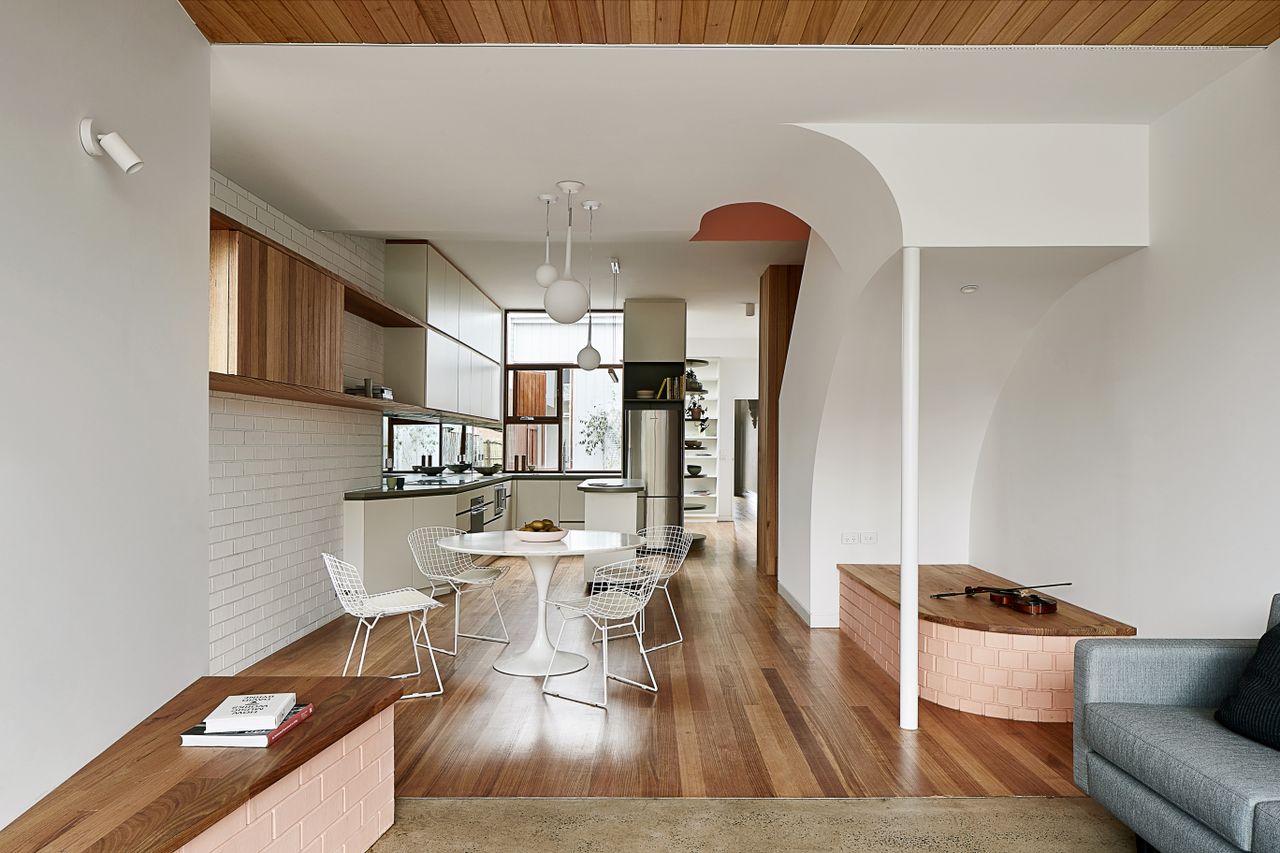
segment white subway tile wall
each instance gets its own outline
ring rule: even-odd
[[[320,553],[342,554],[342,493],[376,485],[380,476],[381,416],[377,414],[215,392],[210,394],[210,673],[233,674],[331,620],[340,612]]]
[[[342,554],[342,493],[378,484],[381,462],[381,417],[375,414],[240,395],[210,392],[210,672],[218,676],[237,672],[333,619],[339,611],[320,553]],[[381,240],[309,230],[265,201],[216,172],[211,172],[211,207],[243,223],[331,271],[376,292],[383,293],[384,247]],[[344,317],[343,375],[349,385],[383,380],[383,329],[348,313]]]

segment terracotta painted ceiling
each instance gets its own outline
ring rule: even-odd
[[[212,43],[523,44],[962,45],[1196,45],[1262,46],[1280,39],[1280,0],[179,0],[202,32]]]

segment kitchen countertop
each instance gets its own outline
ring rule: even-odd
[[[405,476],[405,489],[389,489],[384,482],[381,486],[344,493],[344,500],[357,501],[453,495],[501,483],[519,480],[557,480],[580,481],[591,479],[590,475],[554,472],[541,473],[535,472],[514,473],[509,472],[490,476],[479,475],[472,473],[461,475],[448,475],[441,478],[446,482],[423,485],[414,485],[415,481],[423,479],[421,474],[397,474],[389,476]]]
[[[578,490],[587,493],[631,493],[644,491],[644,481],[640,479],[602,478],[586,479],[577,486]]]

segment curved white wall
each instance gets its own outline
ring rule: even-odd
[[[1075,580],[1070,599],[1132,623],[1148,636],[1245,636],[1261,631],[1270,594],[1280,591],[1280,552],[1273,535],[1280,512],[1280,383],[1275,379],[1280,350],[1280,52],[1273,47],[1194,96],[1151,126],[1151,246],[1090,276],[1059,302],[1036,332],[1000,396],[983,449],[972,499],[972,561],[1012,578]]]

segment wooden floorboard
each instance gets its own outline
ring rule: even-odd
[[[1071,726],[986,719],[922,702],[920,731],[906,733],[897,728],[897,684],[836,630],[809,630],[754,567],[755,544],[748,512],[739,521],[690,525],[708,537],[671,587],[687,642],[651,655],[661,692],[655,696],[612,682],[607,712],[540,695],[540,680],[505,677],[490,668],[504,646],[463,639],[459,658],[439,657],[447,693],[439,698],[403,701],[396,705],[396,795],[404,797],[761,797],[1081,795],[1071,782]],[[344,616],[254,665],[246,674],[330,675],[339,673],[355,623]],[[412,663],[403,620],[392,620],[374,631],[365,674],[402,671]],[[532,628],[531,578],[519,564],[502,582],[498,592],[513,636],[525,639]],[[499,627],[479,596],[463,601],[464,631],[492,633]],[[611,645],[611,668],[632,678],[643,672],[634,644],[624,640]],[[599,691],[597,646],[590,649],[591,667],[560,682],[573,691]],[[552,594],[570,595],[581,589],[580,563],[568,560],[556,574]],[[447,643],[452,629],[452,606],[431,613],[430,630],[437,641]],[[648,622],[661,638],[670,636],[670,616],[654,601]],[[586,651],[588,630],[575,623],[566,630],[566,646]]]

